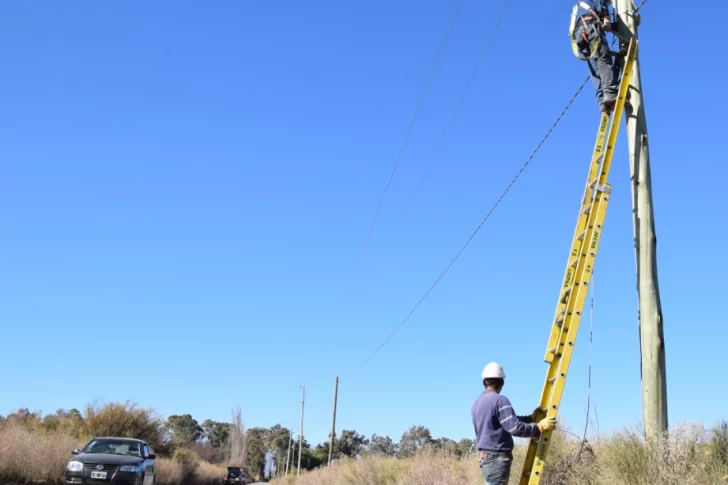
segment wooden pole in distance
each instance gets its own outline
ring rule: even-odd
[[[335,439],[335,426],[336,420],[337,404],[338,386],[339,380],[338,375],[335,380],[334,405],[333,406],[332,427],[331,431],[329,451],[328,460],[328,466],[330,466],[332,461],[332,457]]]

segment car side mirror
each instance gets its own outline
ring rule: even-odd
[[[147,459],[153,460],[156,459],[156,455],[152,454],[151,454],[147,456]]]
[[[80,450],[78,449],[73,449],[71,452],[72,455],[76,455],[80,454]]]

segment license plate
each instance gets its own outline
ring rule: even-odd
[[[105,480],[107,477],[107,472],[92,471],[91,474],[91,478],[94,479],[100,479]]]

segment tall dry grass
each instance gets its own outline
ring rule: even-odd
[[[160,459],[155,460],[156,475],[155,482],[160,485],[181,485],[185,477],[183,471],[182,465],[177,461],[170,459],[158,458]]]
[[[227,468],[212,464],[204,461],[200,461],[196,470],[195,471],[194,481],[195,485],[219,485],[221,482],[223,477],[227,471]]]
[[[705,430],[702,424],[684,424],[672,428],[667,436],[655,442],[647,442],[636,429],[627,429],[607,437],[597,437],[594,442],[582,445],[580,441],[571,438],[568,432],[555,432],[549,452],[547,466],[541,485],[727,485],[723,479],[728,473],[728,426],[714,430]],[[390,458],[374,458],[340,461],[328,468],[323,468],[297,477],[289,476],[273,480],[272,485],[472,485],[483,483],[476,456],[460,459],[442,453],[427,451],[413,458],[401,460]],[[510,485],[518,484],[526,449],[521,445],[515,449]]]
[[[20,426],[5,426],[0,429],[0,479],[16,481],[39,481],[53,483],[60,483],[66,466],[71,455],[71,450],[82,445],[77,439],[61,433],[53,432],[42,433],[26,429]]]
[[[195,466],[190,469],[185,470],[189,465],[174,459],[157,458],[156,463],[156,471],[157,475],[155,480],[157,485],[182,485],[186,484],[203,485],[219,485],[223,476],[226,472],[225,468],[202,461],[197,462]]]
[[[85,442],[60,432],[47,432],[29,429],[21,425],[8,425],[0,427],[0,483],[6,484],[11,483],[40,482],[51,484],[62,484],[65,468],[72,455],[71,450],[84,446]],[[226,469],[203,461],[190,452],[183,455],[188,457],[192,456],[194,460],[193,465],[183,459],[173,459],[157,458],[155,462],[157,475],[155,480],[157,485],[219,485]]]

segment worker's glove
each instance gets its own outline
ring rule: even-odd
[[[640,14],[635,12],[633,15],[635,27],[637,27],[640,25],[641,19]]]
[[[556,426],[557,422],[555,417],[548,417],[543,419],[538,423],[538,427],[541,432],[544,432],[553,430]]]
[[[602,19],[601,25],[604,31],[609,32],[613,31],[612,30],[612,26],[611,21],[608,17],[604,17],[606,18]]]

